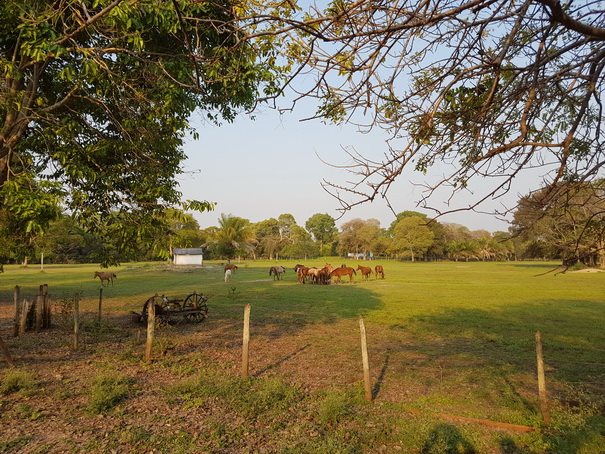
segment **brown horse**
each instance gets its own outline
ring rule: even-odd
[[[113,287],[113,278],[117,279],[117,275],[115,273],[111,272],[103,272],[95,271],[93,279],[99,277],[99,278],[101,282],[102,286],[106,286],[102,283],[107,280],[107,285],[109,285],[110,280]]]
[[[381,276],[381,279],[385,279],[385,277],[384,270],[382,265],[377,265],[375,268],[375,275],[377,280],[379,275]]]
[[[235,265],[231,264],[227,264],[224,268],[224,272],[228,271],[226,270],[231,270],[232,272],[232,273],[239,268]]]
[[[353,275],[355,274],[356,276],[356,272],[354,268],[350,267],[340,267],[342,268],[337,268],[332,271],[329,275],[330,279],[334,277],[336,277],[338,282],[342,282],[341,281],[342,276],[348,275],[351,283],[352,282],[353,284],[354,280]]]
[[[372,268],[359,265],[358,264],[357,270],[360,270],[362,275],[362,279],[370,280],[369,279],[372,273]]]
[[[304,266],[300,266],[299,268],[297,265],[297,277],[299,282],[304,284],[308,276],[309,268]]]

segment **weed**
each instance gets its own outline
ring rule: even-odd
[[[355,390],[327,390],[320,393],[320,402],[318,412],[318,419],[321,424],[333,426],[342,420],[348,418],[354,413],[355,407],[363,403],[363,397],[359,391]]]
[[[21,448],[25,447],[35,437],[31,436],[21,436],[11,440],[5,441],[0,441],[0,452],[17,452]]]
[[[29,405],[25,404],[17,404],[13,410],[16,416],[22,419],[31,421],[35,421],[44,418],[45,414],[43,410],[39,408],[35,408]]]
[[[97,378],[94,383],[90,391],[91,398],[88,407],[89,411],[94,414],[106,413],[111,410],[128,397],[131,387],[131,381],[127,376],[117,373],[113,373],[107,372]]]
[[[29,397],[34,394],[37,388],[37,384],[34,375],[27,371],[20,369],[9,369],[4,374],[0,383],[0,393],[4,394],[19,393]]]
[[[264,417],[281,412],[301,401],[302,395],[298,389],[283,383],[279,378],[264,379],[229,377],[210,372],[206,370],[197,377],[186,380],[168,390],[168,394],[173,397],[178,396],[188,404],[185,405],[203,407],[211,399],[215,399],[246,418],[256,418],[262,415]]]

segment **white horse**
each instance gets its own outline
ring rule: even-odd
[[[225,283],[226,283],[231,280],[232,274],[233,274],[233,270],[231,269],[227,269],[224,274],[224,279]]]

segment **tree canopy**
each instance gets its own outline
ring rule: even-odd
[[[106,0],[84,1],[61,0],[53,2],[5,0],[0,5],[0,169],[1,207],[17,213],[34,198],[28,194],[35,192],[53,198],[60,194],[62,201],[83,225],[93,228],[110,222],[121,226],[124,247],[143,230],[161,227],[157,213],[165,207],[181,203],[175,176],[182,172],[183,140],[190,132],[189,117],[196,110],[204,111],[209,121],[232,120],[239,110],[251,108],[259,97],[274,93],[279,70],[270,60],[273,48],[255,49],[232,28],[219,26],[236,20],[236,9],[231,2],[192,2],[184,0]],[[185,207],[202,210],[214,207],[210,202],[191,202]],[[44,217],[36,220],[44,227]]]

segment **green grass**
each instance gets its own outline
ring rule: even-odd
[[[231,282],[224,283],[221,265],[215,262],[211,267],[176,269],[160,264],[128,264],[112,269],[119,276],[114,286],[103,288],[103,322],[96,321],[100,283],[92,278],[96,265],[61,266],[46,265],[43,273],[33,267],[6,266],[0,278],[0,301],[9,306],[15,284],[21,287],[21,297],[32,299],[40,284],[47,283],[56,304],[69,302],[77,293],[83,313],[83,343],[93,367],[111,363],[108,374],[118,381],[87,383],[88,408],[95,413],[109,413],[119,406],[118,417],[129,423],[113,438],[97,441],[99,452],[126,444],[135,450],[149,451],[173,442],[176,452],[220,451],[245,452],[249,440],[271,452],[381,452],[396,452],[592,453],[605,452],[605,273],[545,274],[557,264],[526,262],[487,263],[445,262],[435,263],[369,262],[384,265],[387,279],[362,282],[358,274],[355,284],[320,286],[299,284],[292,269],[297,262],[280,261],[287,269],[284,281],[274,281],[267,272],[274,261],[241,262]],[[172,326],[159,331],[155,365],[149,368],[142,363],[142,348],[120,321],[156,293],[179,299],[197,290],[209,297],[209,320],[187,331]],[[437,417],[443,413],[542,428],[535,373],[535,333],[541,331],[553,423],[547,432],[509,433]],[[154,385],[171,412],[183,411],[204,422],[198,430],[176,415],[168,433],[129,419],[128,410],[145,392],[146,375],[160,372],[167,385]],[[253,357],[254,378],[244,379],[237,377],[243,306],[252,304],[252,352],[262,351],[261,358]],[[363,315],[367,330],[375,403],[364,403],[360,382],[358,316]],[[5,391],[4,403],[10,414],[32,419],[45,414],[41,404],[25,407]],[[134,380],[114,371],[123,367],[140,368]],[[310,261],[306,265],[342,264],[342,259],[329,258]],[[11,340],[15,345],[34,349],[31,338]],[[3,441],[7,447],[25,442],[17,436]],[[162,357],[162,351],[175,351],[175,356]],[[69,325],[69,314],[58,329]],[[137,398],[129,398],[136,387]]]

